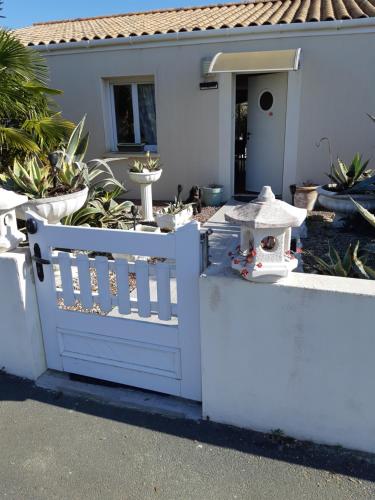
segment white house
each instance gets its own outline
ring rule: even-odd
[[[306,181],[323,182],[330,163],[326,145],[316,148],[321,137],[329,137],[334,152],[348,162],[357,150],[367,158],[372,155],[375,142],[375,129],[366,114],[375,112],[375,0],[254,0],[192,8],[172,9],[34,24],[16,31],[24,44],[37,48],[48,60],[53,86],[65,90],[60,102],[65,117],[78,121],[86,113],[91,136],[90,157],[116,157],[121,159],[114,168],[118,176],[132,189],[126,175],[127,164],[147,149],[160,156],[163,164],[163,181],[155,186],[155,197],[163,199],[172,197],[179,182],[187,188],[194,184],[220,183],[224,185],[227,198],[236,193],[257,192],[264,184],[271,185],[274,192],[289,199],[289,185]]]

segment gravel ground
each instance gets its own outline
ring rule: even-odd
[[[307,221],[308,233],[307,238],[302,239],[303,249],[317,256],[322,257],[327,253],[330,245],[336,249],[342,258],[350,244],[356,244],[358,240],[360,243],[360,249],[365,249],[370,250],[372,254],[368,261],[369,265],[375,266],[375,248],[375,230],[359,216],[350,221],[343,227],[337,227],[334,222],[335,218],[335,214],[331,212],[321,211],[314,211],[309,214]],[[314,273],[318,272],[313,267],[313,259],[304,253],[304,268],[305,272]]]

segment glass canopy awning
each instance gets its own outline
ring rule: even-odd
[[[207,74],[228,73],[264,73],[290,71],[294,71],[299,69],[301,49],[297,49],[262,51],[225,53],[221,52],[215,55],[207,68]]]

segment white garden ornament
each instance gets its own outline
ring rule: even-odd
[[[264,186],[257,199],[247,204],[237,206],[225,215],[225,219],[229,222],[241,226],[241,242],[235,252],[231,252],[232,268],[239,271],[243,278],[251,281],[274,282],[286,277],[298,266],[298,261],[291,251],[291,233],[292,227],[299,227],[304,221],[307,215],[307,210],[294,207],[276,198],[269,186]]]
[[[18,230],[16,218],[15,208],[27,202],[28,200],[27,196],[20,195],[14,192],[0,188],[0,252],[5,252],[16,248],[21,241],[25,240],[25,235]]]

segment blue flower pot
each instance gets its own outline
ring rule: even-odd
[[[202,199],[203,203],[207,206],[218,206],[222,204],[223,194],[223,186],[214,185],[212,186],[206,186],[201,188],[202,195]]]

